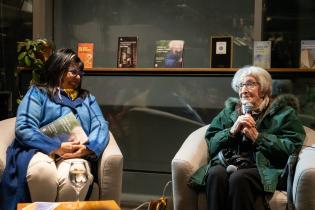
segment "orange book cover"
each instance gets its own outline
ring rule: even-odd
[[[93,68],[93,57],[94,43],[78,43],[78,55],[80,59],[81,59],[84,64],[84,67],[87,68]]]

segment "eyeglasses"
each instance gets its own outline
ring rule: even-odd
[[[84,74],[85,73],[78,68],[74,67],[70,67],[68,71],[69,73],[70,71],[73,76],[78,76],[78,74],[81,78]]]
[[[251,81],[244,83],[239,83],[241,84],[237,85],[238,90],[239,90],[245,86],[247,89],[252,89],[256,86],[260,84],[257,82],[249,82]]]

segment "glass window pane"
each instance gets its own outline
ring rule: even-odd
[[[153,67],[155,44],[156,40],[169,39],[181,39],[185,41],[184,58],[184,67],[209,67],[210,63],[209,42],[210,36],[219,35],[229,35],[234,36],[234,66],[242,66],[251,63],[252,47],[252,37],[254,10],[254,1],[248,0],[237,1],[233,0],[222,0],[218,1],[210,0],[162,0],[160,1],[148,0],[56,0],[54,11],[54,37],[57,48],[62,47],[70,47],[76,49],[78,42],[94,42],[95,46],[94,67],[116,67],[117,42],[119,36],[139,36],[138,51],[138,67]]]
[[[182,76],[115,76],[91,76],[83,76],[83,87],[89,89],[96,97],[106,118],[110,124],[110,129],[113,133],[124,155],[124,168],[129,170],[157,171],[170,173],[170,162],[188,135],[199,127],[211,123],[211,120],[223,109],[225,100],[230,97],[238,97],[231,87],[232,76],[196,76],[192,77]],[[276,75],[273,84],[273,95],[288,93],[295,95],[299,100],[299,115],[304,125],[315,128],[315,108],[314,104],[315,98],[315,83],[314,79],[305,77],[299,78],[292,77],[286,78]]]
[[[300,48],[301,40],[315,40],[315,30],[313,26],[315,21],[315,15],[314,11],[315,7],[315,2],[312,0],[306,0],[300,1],[296,0],[292,1],[279,0],[275,1],[269,0],[265,0],[265,4],[263,24],[263,40],[272,40],[272,50],[271,67],[276,68],[295,67],[299,67],[300,63]]]
[[[101,107],[103,112],[110,124],[110,129],[113,133],[124,155],[124,168],[130,170],[159,171],[170,173],[170,162],[182,143],[191,132],[204,125],[209,123],[212,119],[222,108],[226,99],[230,96],[238,96],[232,90],[230,85],[231,77],[190,77],[180,76],[176,77],[168,76],[152,76],[154,77],[140,76],[135,77],[129,76],[85,76],[83,80],[83,87],[87,88],[95,95]]]
[[[33,0],[4,0],[0,2],[0,15],[1,13],[0,22],[0,91],[8,91],[12,92],[12,113],[8,112],[8,110],[1,110],[3,115],[1,119],[10,117],[15,114],[17,106],[16,100],[18,92],[18,88],[15,82],[16,78],[14,74],[16,73],[17,57],[17,42],[25,40],[27,38],[32,40],[33,14]]]

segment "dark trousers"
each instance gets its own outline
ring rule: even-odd
[[[218,165],[210,168],[208,172],[206,191],[207,197],[208,210],[255,210],[255,202],[259,195],[260,196],[264,197],[264,192],[259,173],[257,168],[240,169],[230,174],[227,173],[225,167]]]

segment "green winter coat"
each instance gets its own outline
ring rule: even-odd
[[[264,114],[256,122],[257,129],[259,133],[258,138],[255,143],[257,148],[256,157],[256,163],[261,179],[265,191],[273,193],[276,189],[278,183],[279,177],[283,171],[289,156],[296,150],[302,146],[305,138],[305,132],[302,123],[297,117],[296,110],[292,108],[292,97],[287,95],[277,97],[269,106]],[[207,172],[207,168],[212,166],[218,164],[217,155],[222,148],[223,145],[231,141],[229,134],[230,129],[239,116],[240,111],[240,101],[235,98],[230,98],[225,103],[225,107],[213,120],[207,130],[205,138],[206,138],[210,160],[209,164],[202,167],[193,175],[190,181],[190,186],[199,186],[205,184],[205,177]]]

